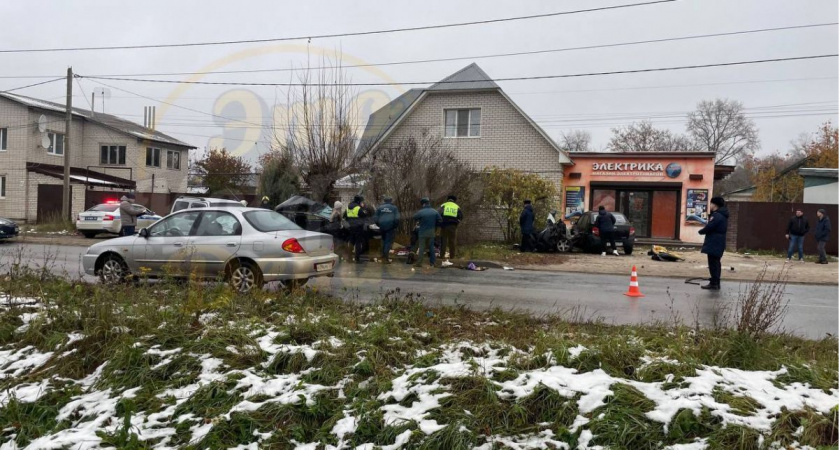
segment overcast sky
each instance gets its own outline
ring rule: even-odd
[[[6,19],[0,31],[1,49],[146,44],[251,39],[350,32],[482,20],[641,2],[637,0],[541,1],[363,1],[223,1],[217,0],[120,2],[104,1],[0,2],[0,15]],[[664,72],[576,78],[499,82],[502,88],[555,139],[565,130],[584,129],[592,133],[596,149],[606,145],[613,127],[649,118],[658,126],[684,132],[684,115],[703,99],[726,98],[742,101],[759,128],[763,152],[784,151],[800,133],[816,131],[822,122],[837,121],[838,59],[828,59]],[[838,0],[681,0],[671,3],[495,24],[367,36],[315,39],[308,45],[312,60],[340,48],[346,65],[460,57],[596,45],[683,36],[837,22]],[[600,72],[828,54],[838,52],[838,28],[834,26],[692,40],[542,54],[348,69],[348,75],[356,83],[436,81],[475,61],[493,78]],[[285,87],[184,86],[105,80],[112,88],[104,110],[142,123],[143,106],[157,105],[159,129],[203,149],[222,145],[253,157],[264,151],[269,135],[261,128],[223,127],[225,120],[199,113],[213,113],[257,123],[271,123],[273,104],[285,104]],[[214,70],[287,69],[306,62],[307,41],[288,42],[165,49],[0,54],[0,76],[64,75],[68,65],[81,75],[187,72]],[[243,82],[288,82],[289,71],[188,76],[146,76],[159,79]],[[370,111],[412,86],[359,87],[363,110],[360,128]],[[64,82],[56,82],[15,92],[64,103]],[[75,85],[74,105],[87,108],[91,92],[102,85],[85,78]],[[0,78],[0,90],[26,85],[43,79]],[[132,94],[138,94],[199,111],[174,108]]]

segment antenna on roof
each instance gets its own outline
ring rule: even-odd
[[[93,91],[95,95],[99,96],[101,98],[102,108],[102,113],[106,112],[105,111],[105,99],[109,98],[111,97],[111,93],[110,89],[102,87],[96,87]],[[92,111],[93,109],[93,102],[92,104]]]

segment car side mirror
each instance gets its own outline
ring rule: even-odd
[[[147,228],[142,228],[139,232],[139,236],[143,238],[148,238],[149,236],[149,232]]]

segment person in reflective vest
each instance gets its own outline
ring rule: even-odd
[[[365,232],[365,219],[367,216],[367,211],[362,207],[363,197],[357,195],[347,207],[345,211],[345,216],[349,226],[349,232],[351,241],[354,247],[354,262],[361,263],[360,258],[364,248]]]
[[[457,199],[455,195],[449,195],[446,202],[440,206],[439,211],[442,218],[441,235],[441,254],[442,258],[449,250],[449,258],[453,259],[456,258],[457,227],[463,218],[463,214],[458,204],[456,203]]]

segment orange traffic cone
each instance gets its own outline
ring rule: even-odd
[[[623,295],[631,297],[644,297],[644,294],[640,293],[637,277],[636,265],[632,267],[632,269],[629,290]]]

